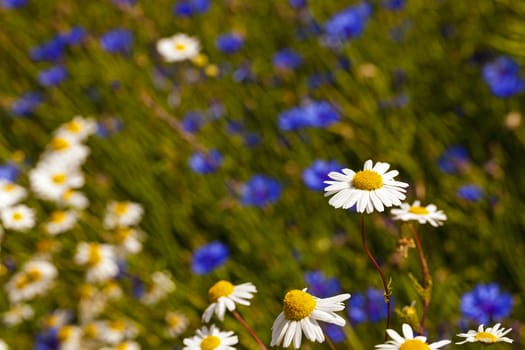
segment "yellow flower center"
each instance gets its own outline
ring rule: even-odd
[[[200,346],[201,350],[212,350],[216,348],[220,345],[221,341],[219,337],[215,336],[208,336],[202,340]]]
[[[316,302],[313,296],[306,292],[299,290],[291,290],[285,295],[284,300],[283,312],[287,320],[291,320],[298,321],[305,318],[311,314],[314,310],[316,306]]]
[[[57,174],[53,174],[51,178],[52,182],[58,185],[64,184],[66,180],[67,179],[66,174],[62,173],[55,173]]]
[[[58,137],[54,137],[50,143],[50,147],[55,151],[61,151],[69,148],[70,144],[69,143],[66,139]]]
[[[370,191],[375,190],[381,188],[383,184],[381,175],[376,172],[372,170],[363,170],[357,172],[352,180],[352,186],[357,189]]]
[[[99,264],[101,262],[102,258],[100,246],[97,244],[91,244],[89,247],[89,254],[87,264],[90,266],[95,266]]]
[[[215,302],[221,297],[229,296],[233,291],[234,287],[231,283],[227,281],[222,280],[216,283],[209,289],[208,294],[210,302]]]
[[[29,270],[19,277],[19,278],[16,282],[16,288],[21,289],[25,287],[31,283],[36,282],[41,279],[42,275],[41,271],[35,268],[30,270]]]
[[[125,241],[128,237],[130,237],[133,231],[131,228],[119,228],[116,232],[115,237],[117,242],[121,243]]]
[[[96,324],[94,323],[89,323],[83,327],[83,335],[89,338],[94,338],[97,336],[98,332],[98,328]]]
[[[109,324],[109,328],[115,331],[120,332],[124,332],[126,325],[123,321],[117,320],[115,321],[111,321]]]
[[[117,216],[121,216],[125,214],[128,210],[128,203],[126,202],[118,202],[120,203],[116,203],[114,207],[114,211]]]
[[[186,49],[186,45],[182,43],[177,43],[174,45],[175,49],[175,50],[180,51],[184,51]]]
[[[4,191],[9,192],[13,191],[16,187],[15,185],[11,183],[8,183],[4,185],[3,188]]]
[[[71,121],[65,124],[65,129],[72,133],[77,133],[81,131],[82,130],[82,126],[80,122],[76,121]]]
[[[75,192],[73,191],[75,190],[69,189],[65,191],[63,195],[63,199],[66,200],[72,199],[71,198]]]
[[[475,339],[481,341],[479,342],[488,343],[493,343],[497,341],[497,337],[494,334],[486,332],[478,332],[480,333],[476,334]]]
[[[128,344],[125,342],[118,344],[115,349],[118,350],[124,350],[128,349]]]
[[[404,342],[399,348],[399,350],[431,350],[431,348],[425,343],[415,339],[409,339]]]
[[[21,221],[23,218],[24,217],[22,213],[18,212],[14,212],[12,215],[12,219],[15,221]]]
[[[62,211],[58,210],[51,213],[50,217],[50,221],[54,223],[60,223],[64,221],[67,215],[68,214],[64,211]]]
[[[420,215],[428,215],[429,213],[429,212],[425,207],[417,206],[411,206],[408,211],[409,212],[413,214]]]
[[[58,332],[58,339],[61,343],[69,339],[71,336],[73,332],[73,326],[65,326],[61,328],[60,329]]]
[[[171,328],[174,328],[181,324],[181,317],[173,312],[166,317],[166,321]]]

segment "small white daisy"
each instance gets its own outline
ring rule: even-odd
[[[461,333],[456,336],[466,338],[463,342],[458,342],[455,344],[462,344],[467,343],[478,342],[486,344],[491,344],[499,342],[504,342],[511,343],[514,341],[510,338],[504,336],[511,332],[512,328],[505,329],[499,327],[502,325],[498,322],[495,326],[484,329],[484,325],[479,325],[477,331],[474,330],[470,330],[466,333]]]
[[[151,305],[156,303],[167,296],[170,293],[176,289],[176,285],[172,280],[171,274],[168,272],[157,271],[152,274],[152,279],[151,284],[147,286],[145,293],[140,297],[141,302],[147,305]]]
[[[438,350],[452,342],[449,340],[443,340],[429,344],[427,344],[427,338],[424,336],[414,336],[413,329],[406,323],[402,325],[403,335],[398,334],[395,330],[387,329],[387,333],[392,339],[383,344],[377,345],[375,347],[376,349],[387,350]]]
[[[387,171],[391,166],[387,163],[377,162],[374,166],[372,160],[367,160],[364,164],[364,169],[357,172],[346,168],[342,169],[342,173],[336,172],[330,172],[327,176],[336,181],[324,181],[328,185],[324,190],[326,196],[332,196],[328,203],[336,208],[348,209],[356,205],[357,213],[370,213],[374,211],[383,212],[385,207],[390,207],[394,205],[400,205],[402,200],[406,197],[404,193],[409,184],[393,180],[400,173],[396,170]]]
[[[96,121],[92,118],[84,118],[80,116],[75,116],[72,120],[60,126],[54,133],[55,137],[60,137],[72,139],[76,140],[78,142],[82,142],[89,136],[95,133],[97,129],[97,125]]]
[[[430,204],[424,207],[420,205],[420,201],[415,200],[412,205],[405,203],[401,204],[400,208],[397,208],[390,210],[394,220],[411,221],[417,221],[421,224],[429,223],[435,227],[441,226],[447,219],[446,215],[444,214],[442,210],[437,210],[437,208],[434,204]]]
[[[99,349],[101,350],[139,350],[141,349],[139,344],[137,342],[131,341],[125,341],[115,345],[114,347],[103,347]]]
[[[243,305],[250,305],[249,299],[253,298],[253,294],[257,292],[256,287],[250,282],[234,286],[233,284],[225,280],[221,280],[213,285],[208,292],[209,299],[211,303],[204,312],[202,316],[202,322],[209,322],[214,312],[222,322],[224,319],[225,310],[233,311],[236,307],[236,303]]]
[[[20,303],[12,306],[10,309],[3,313],[2,318],[4,324],[8,326],[14,326],[19,324],[26,320],[32,319],[34,312],[31,306],[27,304]]]
[[[72,229],[76,224],[77,220],[77,216],[75,212],[70,210],[69,211],[63,210],[54,210],[49,216],[49,220],[44,226],[46,232],[51,235],[56,235],[67,231]]]
[[[73,325],[64,325],[58,330],[57,335],[58,340],[60,344],[59,350],[77,350],[81,348],[82,330],[79,326]]]
[[[67,189],[63,194],[59,200],[57,200],[57,203],[63,205],[73,208],[73,209],[82,210],[86,209],[89,205],[89,200],[84,193],[71,189]]]
[[[271,346],[280,346],[287,347],[292,343],[297,350],[301,345],[303,331],[306,338],[312,341],[322,343],[325,339],[323,332],[318,322],[321,321],[334,324],[343,327],[345,324],[345,320],[334,312],[341,311],[345,309],[344,301],[350,298],[350,294],[342,294],[327,298],[318,298],[306,292],[306,288],[302,290],[291,290],[285,295],[283,303],[283,310],[276,319],[272,327],[272,335]]]
[[[84,184],[84,177],[77,167],[70,167],[66,165],[57,163],[38,163],[40,164],[29,172],[29,177],[31,189],[35,192],[38,197],[45,200],[60,201],[66,191],[82,187]]]
[[[115,232],[114,237],[117,247],[121,253],[128,254],[135,254],[139,253],[142,249],[143,232],[133,228],[129,227],[118,227]]]
[[[184,346],[183,350],[234,350],[236,348],[232,346],[238,344],[238,338],[233,331],[220,331],[215,325],[211,325],[210,328],[204,327],[196,331],[196,335],[190,338],[186,338],[183,340]]]
[[[159,39],[156,45],[158,51],[165,61],[170,62],[181,61],[193,58],[197,56],[200,50],[200,45],[198,40],[185,34],[179,33],[167,38]]]
[[[90,153],[90,148],[83,144],[74,136],[67,134],[63,134],[59,136],[54,136],[47,146],[47,147],[40,159],[40,162],[51,163],[59,163],[66,164],[77,167],[83,164],[86,160]]]
[[[116,320],[105,320],[97,322],[98,324],[98,339],[106,343],[114,345],[122,342],[127,339],[132,338],[136,336],[138,331],[134,326],[124,320],[120,319]]]
[[[3,224],[6,229],[10,229],[18,231],[22,231],[30,229],[34,227],[35,223],[35,215],[34,210],[23,204],[18,205],[2,210],[1,215]]]
[[[109,203],[107,208],[106,213],[104,220],[104,226],[108,229],[113,229],[117,227],[125,227],[137,225],[140,221],[142,217],[144,211],[141,205],[137,203],[126,201],[118,202],[114,201]]]
[[[171,311],[166,313],[165,318],[164,318],[167,325],[167,332],[168,336],[174,338],[178,336],[184,332],[187,328],[189,324],[189,321],[185,314],[177,311]]]
[[[33,260],[24,264],[20,272],[16,273],[8,282],[5,286],[9,299],[12,303],[16,303],[22,301],[31,299],[38,295],[46,293],[52,285],[53,282],[58,273],[56,267],[49,262],[41,260]]]
[[[0,209],[10,207],[16,204],[25,198],[27,194],[27,190],[21,186],[9,181],[0,178]]]
[[[86,280],[89,282],[104,282],[114,277],[118,274],[119,270],[116,260],[114,247],[108,244],[80,242],[77,247],[77,251],[75,257],[75,262],[80,265],[84,265],[88,267],[86,275]]]

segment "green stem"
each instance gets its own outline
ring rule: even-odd
[[[232,312],[234,316],[241,324],[250,334],[254,339],[262,350],[267,350],[266,346],[264,345],[260,339],[247,323],[245,321],[239,313],[236,310],[232,311]]]

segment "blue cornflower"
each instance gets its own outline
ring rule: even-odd
[[[73,28],[68,32],[64,33],[61,34],[61,37],[65,44],[72,45],[78,44],[84,40],[86,36],[86,32],[84,28],[78,26]]]
[[[240,35],[233,33],[229,33],[219,36],[216,40],[216,45],[219,50],[224,53],[231,54],[236,52],[241,49],[244,43],[244,39]]]
[[[42,86],[55,86],[59,84],[67,77],[68,73],[65,67],[61,66],[54,66],[50,68],[40,72],[38,76],[38,80]]]
[[[450,174],[458,173],[464,170],[470,163],[470,159],[468,151],[466,148],[460,145],[455,145],[446,149],[444,153],[440,156],[437,163],[441,171]]]
[[[301,8],[306,6],[307,4],[307,0],[289,0],[288,2],[291,7],[294,8]]]
[[[207,153],[201,152],[196,152],[190,157],[189,161],[189,165],[192,170],[196,173],[201,174],[206,174],[211,173],[215,171],[219,168],[222,163],[223,157],[221,153],[217,150],[211,150]]]
[[[15,164],[11,163],[8,163],[0,165],[0,179],[7,180],[11,182],[16,182],[20,172],[20,168]]]
[[[49,328],[37,333],[33,350],[56,350],[60,349],[60,342],[58,334],[58,328]]]
[[[119,28],[107,32],[101,36],[99,41],[102,48],[106,51],[112,53],[127,53],[131,49],[133,42],[133,33],[127,29]]]
[[[192,271],[197,274],[206,274],[223,265],[227,260],[229,256],[229,252],[228,247],[224,244],[218,241],[214,241],[197,249],[193,254],[191,265]]]
[[[184,115],[182,122],[182,127],[185,132],[191,133],[195,133],[199,131],[205,122],[205,118],[201,113],[197,112],[189,112]]]
[[[234,71],[233,76],[234,81],[239,82],[248,82],[256,80],[254,74],[252,70],[251,64],[247,63],[244,63],[238,68]]]
[[[483,66],[482,73],[484,80],[488,84],[491,91],[495,96],[504,98],[512,96],[521,92],[525,89],[525,80],[520,77],[520,68],[517,62],[507,56],[501,56],[492,62],[488,63]]]
[[[333,160],[329,161],[321,160],[315,160],[311,165],[302,172],[302,179],[306,186],[312,190],[317,191],[323,191],[326,185],[323,181],[330,180],[327,175],[330,171],[338,171],[345,167],[338,162]]]
[[[511,294],[501,291],[498,283],[490,283],[488,284],[479,284],[475,286],[473,290],[462,295],[460,308],[463,316],[473,321],[478,324],[488,324],[501,321],[511,313],[513,305],[513,300]]]
[[[179,2],[173,6],[173,13],[178,16],[183,17],[189,17],[198,14],[204,13],[208,11],[210,4],[210,0],[184,0]]]
[[[30,56],[32,60],[37,61],[57,61],[64,55],[66,41],[65,43],[63,36],[57,35],[48,41],[44,43],[39,46],[35,47],[30,50]]]
[[[465,185],[458,188],[456,192],[457,196],[468,201],[470,201],[474,202],[478,201],[483,197],[484,193],[482,189],[479,186],[471,184],[472,185]]]
[[[389,10],[394,11],[402,10],[405,6],[406,4],[406,0],[383,0],[383,7]]]
[[[309,126],[323,128],[327,127],[335,122],[339,121],[340,117],[336,109],[326,101],[318,101],[310,103],[304,107],[304,109]]]
[[[281,186],[277,180],[263,175],[254,175],[243,187],[241,195],[241,202],[243,205],[250,206],[262,207],[275,202],[279,199],[281,192]]]
[[[309,293],[317,297],[322,298],[326,298],[341,293],[341,287],[340,283],[338,279],[334,277],[326,278],[323,272],[318,270],[304,273],[304,278],[307,284]]]
[[[284,111],[279,114],[278,119],[278,125],[280,130],[287,131],[291,131],[298,130],[309,125],[306,119],[306,115],[303,109],[299,107],[295,107]]]
[[[39,93],[35,92],[28,92],[22,96],[11,105],[11,113],[15,115],[22,116],[30,116],[38,106],[44,99],[43,95]]]
[[[249,132],[244,135],[244,145],[248,146],[248,147],[252,148],[259,145],[260,144],[262,140],[262,137],[259,133],[255,132]]]
[[[277,52],[273,57],[273,64],[276,69],[283,70],[293,70],[298,68],[302,64],[303,60],[301,55],[294,51],[290,49],[284,49]]]
[[[360,293],[354,293],[349,301],[349,306],[347,309],[348,316],[352,324],[357,324],[369,321],[373,323],[378,322],[387,317],[387,312],[385,308],[384,291],[373,288],[368,288],[366,294]]]
[[[358,4],[347,8],[337,13],[328,20],[325,24],[325,30],[328,40],[332,42],[339,42],[348,40],[359,36],[363,31],[367,21],[372,11],[371,5],[366,2],[362,2]]]
[[[335,343],[340,343],[345,341],[346,337],[346,336],[343,329],[344,328],[337,325],[329,323],[322,323],[321,327],[326,335],[331,340]]]
[[[3,7],[8,9],[19,8],[24,6],[27,4],[28,0],[2,0],[2,5]]]
[[[332,72],[328,71],[326,72],[318,72],[313,74],[308,77],[308,87],[310,90],[314,90],[324,85],[333,83],[335,80],[334,75]]]

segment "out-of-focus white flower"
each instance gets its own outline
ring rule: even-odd
[[[442,210],[437,210],[437,208],[434,204],[430,204],[424,207],[420,205],[420,201],[415,200],[412,205],[405,203],[401,204],[400,208],[395,208],[390,211],[392,215],[394,220],[411,221],[417,221],[421,224],[430,223],[433,227],[441,226],[447,218]]]
[[[54,133],[55,137],[73,139],[78,142],[82,142],[89,136],[95,133],[97,129],[97,125],[96,121],[92,118],[84,118],[80,116],[75,116],[72,120],[60,126]]]
[[[169,336],[174,338],[178,336],[184,332],[187,328],[189,324],[189,320],[183,313],[176,311],[171,311],[165,314],[165,321],[167,325],[167,332]]]
[[[116,244],[119,250],[123,251],[124,254],[135,254],[139,253],[142,249],[143,232],[133,228],[129,227],[120,227],[116,229],[114,236]]]
[[[140,346],[137,342],[133,341],[126,341],[122,342],[113,347],[104,347],[99,350],[140,350]]]
[[[34,227],[35,223],[35,215],[34,210],[23,204],[20,204],[13,207],[5,208],[1,213],[2,221],[5,228],[18,231],[22,231],[30,229]]]
[[[104,220],[104,226],[108,229],[113,229],[117,227],[127,227],[137,225],[140,221],[142,217],[144,211],[141,205],[137,203],[126,201],[120,202],[114,201],[109,203],[107,208],[106,213]]]
[[[176,286],[172,280],[171,275],[167,272],[156,271],[152,275],[152,282],[146,289],[145,293],[141,296],[140,300],[145,304],[150,305],[154,304],[165,297],[170,293],[175,290]]]
[[[9,350],[9,348],[7,344],[2,340],[0,338],[0,350]]]
[[[75,212],[70,210],[69,211],[61,210],[56,210],[51,213],[49,217],[49,221],[44,225],[46,232],[52,235],[56,235],[67,231],[72,229],[76,224],[77,220],[77,216]]]
[[[85,195],[85,194],[79,191],[76,191],[72,189],[68,189],[63,193],[62,197],[58,200],[58,204],[64,205],[78,210],[82,210],[86,209],[89,205],[89,199]]]
[[[82,330],[79,326],[73,325],[65,325],[58,330],[57,337],[59,341],[60,345],[59,350],[76,350],[81,349]]]
[[[133,338],[138,334],[137,328],[124,320],[120,319],[118,320],[105,320],[97,322],[98,328],[98,339],[106,343],[114,345],[124,341],[124,340]]]
[[[477,342],[485,344],[493,344],[498,342],[502,342],[513,343],[513,339],[505,336],[512,331],[512,328],[504,329],[506,328],[500,328],[501,324],[498,323],[492,327],[488,327],[484,330],[484,325],[479,325],[477,330],[470,330],[466,333],[460,333],[456,335],[460,337],[466,338],[463,342],[458,342],[455,344],[461,344],[468,343]]]
[[[39,260],[33,260],[24,264],[20,272],[16,273],[8,282],[5,286],[9,299],[11,303],[17,303],[25,300],[29,300],[48,291],[58,273],[54,265],[47,261]]]
[[[25,320],[28,320],[32,318],[34,314],[34,312],[31,306],[27,304],[20,303],[13,305],[10,309],[3,313],[2,318],[4,324],[8,326],[14,326],[19,324]]]
[[[60,201],[67,190],[81,188],[84,184],[84,177],[77,167],[72,168],[62,164],[52,163],[41,163],[29,172],[30,187],[40,199],[55,201]]]
[[[77,247],[77,251],[75,257],[75,262],[80,265],[84,265],[88,267],[86,275],[86,280],[89,282],[104,282],[111,278],[115,277],[118,273],[119,269],[115,259],[114,247],[107,244],[80,242]]]
[[[2,209],[13,206],[25,198],[27,194],[27,190],[23,187],[12,182],[0,178],[0,209]]]
[[[47,146],[46,151],[41,155],[40,162],[48,163],[65,164],[71,166],[78,167],[84,163],[90,153],[90,148],[81,143],[73,136],[64,134],[60,136],[54,136],[53,138]]]
[[[406,323],[402,325],[403,337],[399,333],[392,329],[385,330],[391,339],[383,344],[375,345],[375,349],[382,350],[398,350],[411,349],[434,350],[438,350],[447,345],[452,341],[448,340],[443,340],[436,342],[428,344],[426,336],[415,336],[411,326]]]
[[[165,61],[170,62],[180,61],[184,60],[191,59],[197,56],[200,50],[200,45],[198,40],[183,33],[179,33],[167,38],[163,38],[158,40],[156,46],[159,53]]]
[[[185,338],[183,341],[184,346],[183,350],[201,350],[205,349],[222,350],[234,350],[236,349],[232,346],[238,344],[238,338],[233,331],[222,331],[212,324],[209,328],[204,326],[196,331],[196,335],[190,338]]]

